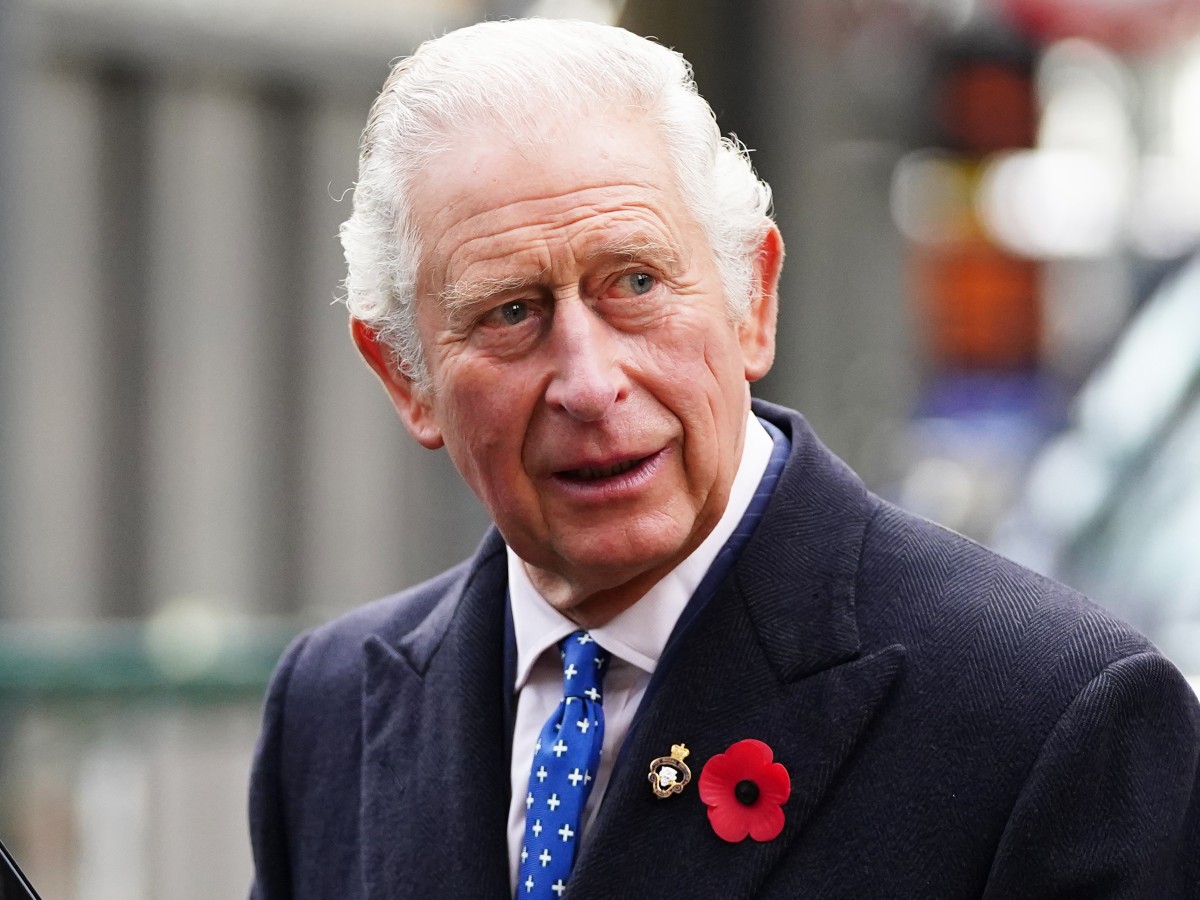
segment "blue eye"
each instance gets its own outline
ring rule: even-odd
[[[635,272],[624,277],[633,294],[642,295],[647,293],[655,286],[655,278],[646,272]]]
[[[497,313],[500,319],[507,325],[515,325],[520,323],[528,317],[529,313],[529,308],[527,304],[521,301],[514,301],[503,304],[498,308]]]

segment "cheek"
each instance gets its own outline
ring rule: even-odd
[[[744,371],[736,343],[731,335],[696,326],[656,343],[649,353],[664,391],[664,399],[669,397],[672,404],[695,415],[706,415],[710,421],[719,420],[729,412],[725,408],[730,400],[739,398],[745,386]]]
[[[686,386],[691,383],[695,392],[703,389],[696,379],[710,377],[712,373],[707,371],[708,346],[711,338],[705,318],[689,309],[664,318],[658,328],[635,337],[636,357],[643,367],[659,376],[661,381]]]
[[[452,458],[463,472],[480,473],[519,465],[521,452],[531,415],[531,404],[537,396],[528,379],[509,376],[502,364],[472,366],[468,370],[455,372],[444,379],[439,404],[445,427],[447,447]]]

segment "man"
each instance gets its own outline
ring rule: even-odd
[[[250,791],[256,898],[747,897],[1198,897],[1200,711],[1184,680],[1144,639],[1077,595],[872,496],[791,411],[750,401],[749,385],[771,366],[782,241],[766,212],[770,193],[715,123],[677,54],[615,28],[540,21],[478,24],[426,44],[396,67],[373,108],[363,140],[353,216],[343,228],[353,338],[410,432],[426,448],[445,448],[496,524],[473,558],[428,583],[355,611],[300,638],[283,657],[271,688]]]

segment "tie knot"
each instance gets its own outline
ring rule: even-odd
[[[599,702],[601,698],[602,680],[610,657],[594,640],[586,631],[578,631],[565,638],[561,644],[564,680],[564,696],[584,698]]]

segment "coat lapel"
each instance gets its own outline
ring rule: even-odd
[[[840,770],[882,706],[903,663],[904,649],[894,645],[863,656],[854,616],[854,587],[863,535],[873,502],[859,481],[818,443],[799,418],[780,424],[792,431],[793,453],[763,521],[728,579],[697,619],[627,739],[598,819],[572,877],[570,900],[619,896],[733,898],[753,896],[820,808]],[[696,784],[708,759],[746,737],[766,742],[792,777],[792,793],[784,806],[785,828],[775,841],[728,844],[714,834]],[[647,781],[649,761],[668,754],[673,743],[687,743],[693,780],[681,795],[662,800],[654,796]]]
[[[506,835],[509,789],[509,741],[504,713],[503,637],[506,590],[503,542],[492,532],[465,575],[417,629],[404,636],[374,635],[365,642],[363,779],[360,805],[364,894],[373,900],[419,897],[505,898],[509,897]]]

